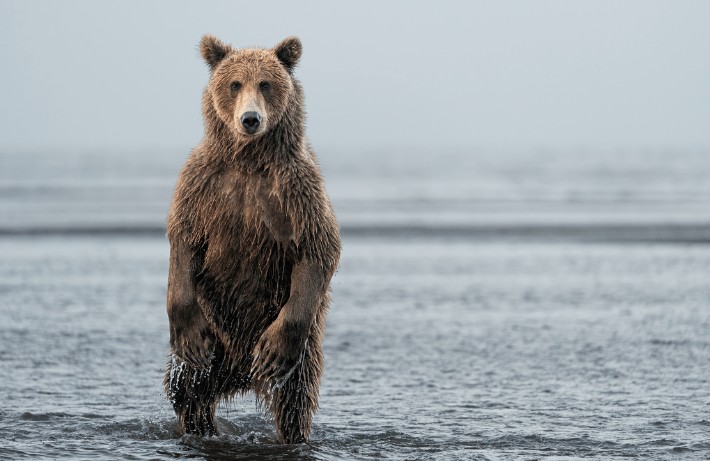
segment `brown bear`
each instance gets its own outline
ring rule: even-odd
[[[199,48],[212,73],[203,94],[204,138],[190,154],[176,184],[167,222],[170,251],[167,306],[170,328],[171,355],[165,378],[165,387],[183,432],[204,435],[215,435],[214,414],[219,401],[251,390],[274,416],[278,440],[284,443],[307,442],[318,401],[319,386],[324,364],[322,345],[325,318],[329,304],[329,284],[340,260],[340,234],[313,151],[305,137],[303,88],[293,74],[302,51],[300,39],[290,36],[272,49],[236,49],[209,35],[202,38]]]

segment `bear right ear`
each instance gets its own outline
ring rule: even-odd
[[[212,35],[204,35],[201,40],[200,45],[200,51],[202,56],[212,71],[216,68],[219,63],[227,56],[232,49],[231,47]]]

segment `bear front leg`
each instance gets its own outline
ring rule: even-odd
[[[260,337],[253,351],[253,362],[251,373],[254,381],[275,383],[284,380],[294,372],[304,353],[307,339],[316,321],[327,309],[328,294],[327,285],[329,277],[316,265],[302,259],[294,266],[291,277],[291,289],[289,298],[273,322]]]
[[[178,238],[171,241],[167,297],[167,309],[170,326],[170,342],[173,353],[179,358],[193,367],[199,369],[207,369],[213,357],[214,341],[215,337],[211,327],[201,310],[196,299],[195,286],[195,273],[200,270],[201,263],[194,252],[187,243]]]
[[[214,333],[198,304],[195,292],[195,274],[200,268],[201,263],[194,252],[187,243],[178,238],[171,240],[170,261],[167,297],[167,309],[170,326],[170,342],[172,354],[167,369],[164,383],[166,392],[178,418],[181,432],[202,435],[215,435],[214,416],[218,393],[221,388],[222,374],[222,367],[224,356],[222,348],[218,346]]]

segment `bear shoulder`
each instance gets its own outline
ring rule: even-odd
[[[291,221],[294,232],[296,244],[303,256],[320,263],[329,268],[334,268],[339,260],[340,250],[340,233],[335,214],[328,197],[315,155],[311,148],[307,147],[278,170],[277,177],[284,207]]]

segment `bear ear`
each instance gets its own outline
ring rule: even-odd
[[[302,52],[302,45],[300,39],[294,36],[290,36],[283,40],[277,45],[274,47],[274,51],[277,57],[290,73],[297,64]]]
[[[204,35],[201,40],[200,45],[200,51],[202,56],[210,68],[210,70],[214,70],[217,66],[229,53],[232,49],[231,47],[212,35]]]

